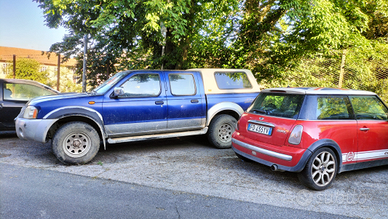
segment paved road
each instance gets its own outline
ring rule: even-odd
[[[324,213],[320,213],[239,201],[201,195],[154,188],[116,181],[87,177],[47,170],[4,164],[0,164],[2,171],[0,185],[1,192],[0,207],[0,218],[7,218],[166,218],[170,219],[177,218],[283,218],[347,218],[347,217]]]
[[[232,204],[242,203],[260,208],[265,205],[271,214],[275,215],[284,209],[283,213],[296,211],[302,215],[307,212],[313,216],[316,212],[323,215],[332,214],[339,216],[370,218],[388,218],[388,193],[387,189],[388,175],[388,166],[339,174],[331,188],[321,192],[313,192],[305,189],[299,182],[295,174],[289,173],[271,172],[268,167],[254,163],[249,163],[239,160],[230,149],[222,150],[211,148],[202,137],[195,137],[150,141],[129,144],[111,145],[107,151],[100,151],[96,158],[89,164],[81,166],[66,166],[59,163],[51,152],[50,143],[44,144],[22,141],[12,136],[2,136],[0,140],[0,163],[33,170],[50,171],[50,173],[69,173],[75,177],[83,176],[90,180],[109,180],[106,182],[113,182],[143,188],[152,188],[170,192],[205,198],[196,200],[198,202],[203,202],[208,197],[215,200],[231,201]],[[213,211],[216,218],[218,214],[227,217],[213,209],[207,216],[211,217]],[[58,187],[64,186],[63,182],[71,184],[71,180],[57,183]],[[223,205],[225,212],[229,212],[227,206],[233,204]],[[237,215],[249,217],[248,215]]]

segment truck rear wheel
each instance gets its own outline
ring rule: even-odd
[[[210,142],[211,143],[217,148],[223,149],[230,148],[232,144],[232,135],[235,130],[236,124],[237,124],[237,120],[232,116],[224,114],[220,115],[218,115],[214,118],[210,124],[208,132],[208,138]]]
[[[99,150],[100,144],[100,140],[99,136],[97,132],[93,127],[86,123],[82,122],[71,122],[64,125],[58,129],[54,136],[52,141],[52,145],[53,151],[58,160],[65,164],[84,164],[90,162],[95,156]]]

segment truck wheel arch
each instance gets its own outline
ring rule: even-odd
[[[106,149],[106,135],[104,127],[103,119],[100,113],[93,109],[85,107],[77,107],[71,106],[73,107],[67,107],[59,108],[47,114],[43,119],[58,119],[50,128],[47,134],[50,133],[54,133],[62,124],[67,123],[73,121],[81,121],[85,122],[94,127],[100,136],[102,141],[104,145],[104,149]]]
[[[209,109],[207,113],[207,122],[206,126],[209,126],[212,120],[216,115],[223,114],[227,114],[232,116],[236,118],[237,121],[245,111],[242,108],[242,107],[235,103],[231,102],[222,102],[217,104],[216,104]]]

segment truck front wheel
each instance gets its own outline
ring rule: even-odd
[[[232,116],[224,114],[215,117],[210,124],[208,132],[208,138],[210,142],[211,143],[217,148],[223,149],[228,148],[230,148],[232,144],[232,135],[235,130],[236,124],[237,124],[237,120]]]
[[[97,132],[93,127],[86,123],[82,122],[71,122],[64,125],[58,129],[53,138],[52,143],[53,152],[59,161],[65,164],[84,164],[90,162],[95,156],[99,150],[100,144],[100,140],[99,136]]]

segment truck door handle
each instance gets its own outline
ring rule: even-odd
[[[158,105],[163,105],[164,103],[164,101],[155,101],[155,104]]]
[[[199,100],[197,99],[193,99],[192,98],[191,103],[199,103]]]
[[[360,131],[369,131],[369,128],[365,128],[367,127],[363,128],[360,128]]]

